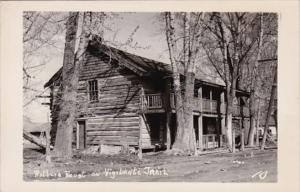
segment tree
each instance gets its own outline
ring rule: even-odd
[[[62,96],[60,104],[59,118],[56,136],[54,152],[56,157],[68,158],[72,158],[72,132],[74,127],[76,114],[77,94],[79,73],[80,65],[81,65],[88,42],[89,33],[87,33],[86,26],[88,23],[88,16],[86,12],[82,13],[76,12],[70,12],[69,17],[66,24],[66,37],[64,55],[62,75]],[[81,33],[79,37],[78,49],[75,51],[76,41],[76,35],[78,35],[79,29],[81,27]]]
[[[64,56],[62,72],[61,95],[59,99],[59,113],[57,129],[55,141],[54,156],[67,159],[72,157],[72,131],[76,125],[77,109],[80,108],[80,103],[77,102],[77,93],[80,69],[82,65],[85,54],[90,39],[94,44],[108,43],[103,41],[104,25],[104,20],[111,15],[101,12],[70,12],[66,25],[66,31]],[[133,41],[133,36],[137,30],[136,28],[122,46],[130,46]]]
[[[226,104],[226,119],[225,123],[226,129],[227,144],[230,151],[234,151],[235,146],[232,144],[234,143],[232,121],[234,99],[236,98],[236,90],[241,88],[241,81],[243,78],[243,71],[246,63],[253,53],[254,45],[257,40],[257,13],[212,13],[207,15],[202,23],[204,28],[207,33],[202,43],[208,59],[222,79],[224,80],[226,88],[225,92],[227,101]],[[242,137],[241,142],[243,147],[244,142],[243,131],[242,129]]]
[[[61,49],[61,45],[59,37],[64,32],[65,28],[64,24],[67,18],[66,13],[60,12],[24,12],[23,15],[23,79],[24,107],[30,106],[31,103],[36,99],[36,95],[41,95],[46,91],[42,89],[42,86],[38,87],[37,85],[41,84],[36,77],[36,76],[40,74],[44,68],[45,65],[50,61],[54,54],[58,54]]]
[[[193,125],[193,108],[195,73],[195,66],[199,51],[200,46],[199,42],[201,37],[201,28],[200,21],[203,14],[201,13],[174,13],[166,12],[164,15],[166,26],[165,30],[169,53],[170,60],[172,68],[172,76],[174,89],[177,130],[174,143],[172,147],[172,151],[177,151],[185,153],[196,153],[196,144],[195,133]],[[183,81],[181,81],[181,77],[183,77]]]
[[[267,112],[266,117],[265,126],[264,131],[263,138],[261,146],[261,150],[263,150],[265,148],[265,144],[268,132],[269,127],[269,123],[273,107],[274,101],[276,96],[277,86],[277,67],[275,67],[274,77],[272,85],[271,93],[269,103]]]
[[[251,74],[250,79],[251,77],[250,92],[249,106],[250,120],[250,127],[248,137],[248,145],[250,146],[254,146],[254,142],[255,124],[255,117],[257,116],[257,112],[255,104],[256,103],[255,92],[256,94],[257,80],[257,70],[259,63],[260,58],[261,60],[261,53],[262,49],[264,32],[263,19],[263,14],[260,14],[260,26],[258,43],[257,52],[257,57],[253,68]]]
[[[273,75],[272,70],[268,70],[266,66],[271,66],[273,65],[272,61],[276,60],[277,56],[276,54],[277,50],[277,15],[273,13],[260,13],[258,19],[259,17],[259,37],[257,41],[257,47],[253,58],[248,64],[246,74],[244,80],[244,84],[246,88],[250,91],[249,107],[250,111],[250,127],[248,137],[248,146],[254,146],[255,122],[257,120],[259,107],[255,104],[261,100],[265,101],[271,91],[270,91],[268,83],[272,81]],[[262,103],[265,104],[266,102]]]

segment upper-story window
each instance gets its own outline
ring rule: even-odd
[[[98,84],[97,80],[91,80],[89,81],[88,82],[88,86],[89,96],[89,100],[92,101],[98,101]]]

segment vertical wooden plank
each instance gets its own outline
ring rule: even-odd
[[[165,101],[161,104],[165,105],[163,107],[165,108],[166,116],[166,123],[165,127],[166,131],[166,144],[167,150],[169,150],[171,146],[171,132],[170,128],[172,115],[171,111],[172,107],[172,101],[173,103],[172,95],[170,91],[171,91],[171,80],[170,78],[166,78],[165,80],[165,84],[163,97],[164,97],[163,101]]]
[[[235,153],[236,152],[235,145],[235,128],[233,128],[232,131],[232,153]]]
[[[239,124],[241,129],[241,134],[240,138],[241,146],[241,150],[244,151],[245,145],[244,147],[245,143],[245,135],[244,131],[245,133],[244,125],[245,127],[244,123],[244,119],[240,118],[239,120]]]
[[[202,86],[200,86],[198,90],[198,97],[200,100],[200,112],[202,112],[202,107],[203,109],[202,104],[203,106],[202,101]]]
[[[159,135],[160,142],[161,144],[165,144],[164,129],[165,129],[164,124],[165,126],[163,119],[164,119],[161,115],[159,121],[160,121],[159,125],[160,123],[159,127],[160,131],[159,130],[160,137]]]
[[[220,134],[221,130],[221,126],[220,128],[221,124],[219,116],[218,118],[217,116],[216,121],[217,133],[216,137],[217,145],[216,143],[217,146],[215,147],[221,147],[220,135],[222,134]]]
[[[201,113],[198,118],[198,134],[199,146],[199,150],[203,150],[203,116]]]
[[[51,126],[49,126],[48,128],[47,126],[46,133],[46,162],[49,163],[51,162],[50,147],[50,140],[51,142],[50,134],[50,130]],[[49,123],[49,117],[47,118],[48,120]]]
[[[172,114],[169,112],[167,112],[166,115],[166,144],[167,150],[170,149],[171,145],[171,133],[170,129],[171,117]]]
[[[76,148],[78,151],[79,147],[79,124],[77,120],[76,127]]]
[[[221,133],[219,134],[224,135],[225,135],[226,131],[225,128],[226,130],[225,125],[225,117],[226,119],[225,115],[222,115],[221,118]]]
[[[224,108],[225,104],[225,94],[223,90],[220,94],[220,108],[221,106],[220,112],[223,114],[225,114],[225,109],[224,111],[225,107]]]
[[[213,112],[212,99],[212,89],[209,90],[210,94],[210,112]]]
[[[142,122],[143,118],[142,115],[139,115],[139,139],[138,146],[139,144],[138,151],[138,157],[141,161],[142,159]]]

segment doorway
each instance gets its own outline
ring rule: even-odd
[[[77,129],[77,133],[76,148],[80,150],[85,149],[86,147],[86,121],[82,120],[83,121],[78,121]]]

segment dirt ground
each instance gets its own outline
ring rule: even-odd
[[[87,181],[91,182],[95,181],[131,181],[154,182],[159,182],[170,181],[179,182],[183,181],[190,182],[277,182],[277,149],[269,149],[262,151],[255,149],[247,149],[243,152],[239,151],[234,154],[223,151],[214,152],[207,154],[201,154],[198,156],[172,156],[162,152],[156,152],[144,153],[141,161],[134,155],[103,155],[91,156],[75,154],[71,162],[63,162],[54,161],[50,164],[45,163],[43,154],[36,149],[28,148],[24,148],[24,181]]]

